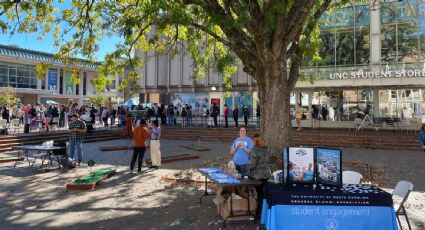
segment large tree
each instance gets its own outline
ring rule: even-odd
[[[97,42],[104,36],[118,35],[123,41],[116,46],[116,51],[106,56],[100,68],[100,74],[95,83],[103,86],[108,76],[121,73],[124,68],[131,68],[129,75],[123,85],[130,83],[133,87],[140,76],[137,70],[142,66],[141,58],[133,55],[135,49],[146,51],[154,50],[156,55],[167,53],[171,56],[178,52],[187,52],[194,61],[193,79],[197,79],[204,76],[206,69],[214,62],[219,71],[223,72],[225,86],[231,87],[230,79],[240,61],[245,71],[257,81],[261,108],[261,131],[273,154],[277,155],[282,147],[291,144],[292,132],[290,113],[290,94],[300,76],[300,67],[304,60],[318,60],[318,52],[319,39],[318,20],[325,11],[348,2],[327,0],[126,0],[114,1],[86,0],[74,1],[70,4],[53,3],[49,0],[4,1],[0,6],[8,19],[0,22],[3,32],[38,32],[43,31],[41,35],[53,31],[55,35],[55,45],[59,47],[58,56],[69,62],[75,61],[74,57],[80,55],[95,62],[94,54],[98,49]]]

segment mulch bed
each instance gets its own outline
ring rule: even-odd
[[[363,182],[370,182],[375,185],[379,186],[383,185],[388,178],[388,174],[385,170],[385,168],[380,166],[366,163],[356,162],[343,162],[343,170],[350,170],[358,172],[363,175]],[[181,170],[177,173],[162,177],[162,180],[167,183],[179,186],[201,187],[205,185],[204,177],[197,170],[191,169],[186,170]],[[206,162],[200,165],[200,167],[218,167],[225,168],[227,164],[232,158],[228,153],[225,157],[220,157]],[[208,186],[212,186],[212,183],[208,183]]]
[[[116,173],[115,169],[104,169],[100,170],[97,170],[93,172],[88,175],[74,181],[66,185],[66,189],[69,190],[91,190],[93,189],[103,181],[111,177]]]
[[[178,155],[174,155],[161,157],[161,163],[171,163],[171,162],[187,160],[197,159],[200,157],[196,155],[184,154],[176,154]],[[151,159],[144,160],[146,164],[152,164]]]
[[[206,151],[210,151],[210,149],[205,147],[200,146],[193,144],[189,145],[180,145],[180,147],[194,151],[202,152]]]
[[[113,147],[99,147],[99,150],[102,151],[112,151],[127,150],[132,150],[135,148],[132,146],[115,146]]]

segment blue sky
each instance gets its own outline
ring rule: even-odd
[[[18,47],[32,50],[50,53],[54,53],[58,51],[53,45],[53,38],[52,34],[46,35],[43,40],[37,40],[37,33],[33,34],[14,34],[11,38],[10,34],[4,34],[0,33],[0,44],[5,45],[17,45]],[[110,38],[105,36],[100,40],[99,45],[99,51],[96,53],[97,61],[103,61],[106,54],[111,52],[115,50],[115,44],[119,42],[120,38],[116,36]],[[65,1],[62,3],[54,2],[54,6],[62,10],[71,7],[71,1]],[[78,58],[83,58],[82,56]]]
[[[53,45],[53,38],[51,34],[47,36],[42,40],[37,40],[37,34],[16,34],[11,37],[9,34],[0,34],[0,44],[5,45],[16,45],[21,48],[44,52],[53,53],[57,52],[57,49]],[[116,43],[120,41],[119,37],[104,37],[99,44],[99,51],[95,54],[99,61],[103,61],[106,54],[110,52],[114,51]]]

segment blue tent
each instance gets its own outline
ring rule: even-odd
[[[56,105],[60,103],[57,102],[52,100],[42,100],[41,99],[40,104],[51,105],[56,104]]]
[[[137,98],[132,98],[127,101],[123,103],[123,107],[124,106],[130,107],[134,105],[139,105],[139,99]]]

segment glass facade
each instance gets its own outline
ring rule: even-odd
[[[31,65],[26,65],[14,63],[6,62],[0,62],[0,87],[28,88],[33,89],[37,89],[37,83],[35,66]]]
[[[424,19],[425,3],[422,1],[402,1],[398,2],[391,2],[381,3],[381,31],[382,37],[381,60],[382,63],[404,63],[425,61],[424,57],[425,51],[423,45],[425,26]]]
[[[367,5],[354,5],[349,7],[345,7],[337,10],[327,12],[321,17],[320,22],[321,35],[320,36],[322,44],[319,53],[322,60],[316,65],[321,66],[349,66],[364,65],[369,63],[369,11]]]

